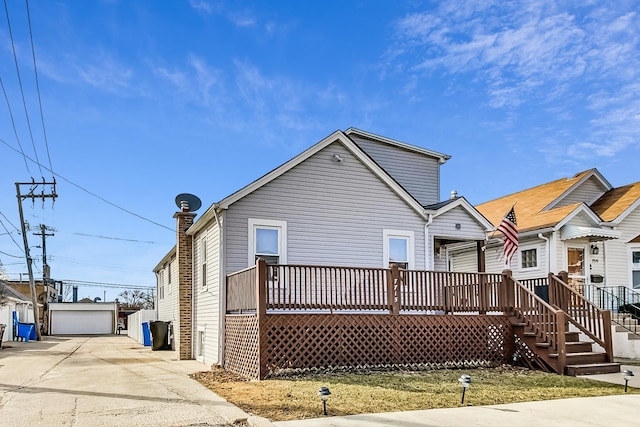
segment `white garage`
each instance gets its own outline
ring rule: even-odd
[[[115,331],[117,318],[118,308],[116,303],[49,303],[49,323],[51,335],[98,335],[113,334]]]

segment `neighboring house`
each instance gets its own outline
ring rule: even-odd
[[[49,317],[48,303],[57,301],[59,293],[54,286],[47,285],[45,286],[41,280],[35,280],[35,287],[37,298],[39,318],[41,325],[43,326],[42,333],[46,335],[49,333],[48,327],[49,323],[48,315]],[[20,281],[8,280],[7,284],[12,288],[24,295],[30,296],[31,294],[29,281],[18,280]]]
[[[32,323],[34,320],[31,299],[23,294],[8,286],[6,282],[0,280],[0,286],[6,297],[4,305],[0,306],[0,324],[4,324],[6,325],[3,337],[2,338],[2,342],[10,341],[14,339],[13,322],[13,311],[17,312],[19,320],[26,323]]]
[[[501,234],[493,233],[485,248],[486,271],[497,272],[511,268],[515,278],[523,279],[543,277],[552,272],[567,271],[570,283],[579,288],[583,285],[622,286],[640,290],[640,182],[615,188],[594,168],[568,178],[564,178],[528,189],[478,205],[476,209],[497,227],[506,213],[514,206],[519,234],[519,248],[509,267],[505,265]],[[467,245],[458,245],[447,246],[447,256],[453,271],[476,271],[477,266],[474,251]]]
[[[447,271],[443,248],[452,243],[470,242],[476,249],[474,253],[480,264],[484,263],[481,249],[493,225],[462,197],[454,196],[449,200],[440,203],[440,166],[448,160],[449,156],[352,128],[335,132],[297,156],[243,188],[214,204],[194,223],[196,214],[185,209],[173,215],[177,220],[177,245],[156,265],[158,320],[173,322],[174,344],[181,359],[195,358],[209,364],[221,362],[224,349],[225,281],[227,274],[253,266],[259,257],[272,264],[324,265],[386,268],[393,262],[407,269]]]

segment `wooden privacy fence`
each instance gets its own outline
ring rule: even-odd
[[[294,311],[329,312],[380,311],[396,314],[403,312],[479,312],[502,312],[513,306],[503,274],[441,272],[401,270],[394,265],[390,269],[323,266],[287,265],[268,265],[260,259],[256,266],[229,275],[226,283],[227,312],[234,313],[262,310],[271,312]]]

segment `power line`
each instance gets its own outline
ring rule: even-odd
[[[5,12],[7,20],[8,28],[9,33],[13,52],[14,62],[15,63],[18,80],[23,103],[26,120],[35,156],[39,167],[40,173],[42,176],[42,168],[40,164],[31,127],[30,121],[23,88],[17,57],[10,21],[8,9],[6,0],[4,0]]]
[[[13,115],[9,100],[7,94],[1,76],[0,79],[0,85],[2,89],[7,105],[12,125],[16,139],[20,148],[20,152],[22,155],[28,172],[30,176],[32,175],[29,167],[27,161],[27,157],[25,154],[17,132]]]
[[[74,232],[70,234],[72,234],[85,237],[92,237],[96,238],[112,240],[139,243],[155,244],[158,242],[150,241],[145,241],[133,239],[130,239],[114,237],[98,235],[95,235],[83,233]]]
[[[0,255],[1,254],[11,257],[16,258],[24,258],[24,255],[20,256],[13,255],[2,251],[0,251]],[[24,263],[20,263],[18,264],[23,264]],[[8,265],[10,264],[6,264],[4,265]],[[17,266],[18,263],[16,263]]]
[[[86,281],[69,279],[64,279],[61,281],[66,284],[86,286],[101,287],[128,288],[126,289],[152,289],[156,286],[144,285],[120,284],[115,283],[101,282]]]
[[[19,249],[20,248],[23,253],[24,253],[24,251],[20,245],[16,241],[13,237],[11,232],[9,232],[9,231],[2,220],[0,220],[0,224],[7,232],[7,233],[11,239],[16,245]],[[2,215],[3,217],[5,216],[3,215]],[[6,255],[8,255],[7,253]]]
[[[173,232],[176,230],[156,222],[133,212],[127,209],[115,204],[77,184],[71,181],[50,169],[46,167],[35,161],[25,154],[21,153],[5,141],[0,138],[0,141],[12,150],[21,154],[26,158],[32,162],[37,164],[51,173],[55,176],[83,191],[92,196],[110,205],[131,215],[150,223]]]
[[[40,115],[46,150],[47,155],[49,164],[49,169],[53,170],[49,148],[48,140],[45,125],[40,91],[36,60],[30,16],[29,5],[28,0],[25,0],[26,4],[26,8],[29,28],[29,34],[31,43],[31,47],[32,53],[36,87],[38,98],[39,107]]]

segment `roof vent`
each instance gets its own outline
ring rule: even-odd
[[[454,191],[451,191],[450,199],[452,200],[457,198],[458,196],[458,194],[456,190],[452,190]]]

